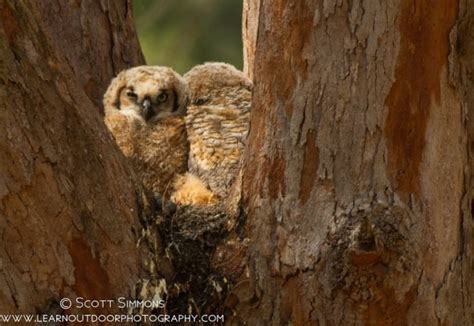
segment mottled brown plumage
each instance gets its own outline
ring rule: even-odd
[[[140,66],[123,71],[113,80],[104,96],[105,122],[125,156],[130,159],[136,172],[146,187],[157,195],[164,197],[169,197],[173,181],[177,174],[186,172],[189,146],[187,139],[184,118],[188,101],[188,90],[184,81],[178,74],[171,69],[166,67]]]
[[[227,196],[237,174],[249,127],[249,117],[251,98],[252,83],[244,74],[231,65],[222,63],[207,63],[195,67],[183,76],[189,87],[191,100],[185,120],[190,144],[189,171],[200,178],[209,189],[219,197],[222,198]]]

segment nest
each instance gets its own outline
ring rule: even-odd
[[[217,247],[228,234],[227,225],[228,217],[218,205],[205,207],[178,206],[168,203],[164,205],[157,205],[155,217],[143,220],[144,228],[141,242],[146,243],[151,254],[146,264],[151,274],[146,278],[141,280],[137,286],[137,297],[143,300],[164,300],[166,304],[165,308],[149,310],[145,313],[167,314],[224,314],[223,301],[231,287],[230,281],[211,268],[211,260]],[[139,313],[144,313],[142,309]]]

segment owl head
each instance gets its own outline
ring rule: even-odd
[[[149,123],[171,116],[184,116],[186,113],[186,109],[188,101],[188,89],[183,79],[174,71],[170,67],[152,66],[138,66],[121,72],[112,81],[104,96],[103,101],[106,115],[112,113],[119,113],[124,115],[131,116]]]
[[[251,91],[253,86],[251,80],[246,77],[243,72],[239,71],[233,66],[229,64],[217,62],[209,62],[195,66],[183,76],[188,85],[190,94],[190,102],[194,105],[202,105],[207,103],[210,101],[210,97],[227,97],[232,94],[232,89],[241,89]]]

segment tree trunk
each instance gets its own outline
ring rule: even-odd
[[[258,6],[247,0],[246,54],[255,52],[255,58],[246,58],[255,81],[250,132],[243,173],[243,202],[247,212],[246,232],[249,239],[245,272],[241,275],[233,294],[235,317],[229,323],[246,322],[250,325],[280,325],[291,324],[342,325],[353,324],[376,325],[471,325],[474,321],[472,268],[473,244],[471,207],[472,121],[467,119],[474,105],[473,86],[473,5],[468,1],[381,1],[278,1],[262,0]]]
[[[258,15],[260,11],[260,1],[250,1],[244,0],[243,6],[242,25],[243,48],[244,72],[249,78],[253,80],[254,59],[255,55],[255,48],[257,40],[258,30]]]
[[[131,296],[142,270],[140,253],[136,246],[137,233],[140,227],[138,216],[142,211],[142,195],[125,160],[105,126],[100,115],[101,97],[113,75],[123,68],[143,62],[130,16],[130,4],[124,1],[99,2],[95,1],[66,2],[62,1],[4,1],[0,2],[0,134],[0,229],[2,241],[0,248],[0,313],[33,313],[44,312],[56,305],[59,298],[115,299],[121,296]]]
[[[36,3],[35,10],[41,21],[41,27],[45,34],[50,40],[55,52],[59,52],[63,55],[86,94],[102,113],[102,98],[109,84],[110,80],[122,70],[131,67],[143,64],[144,60],[140,47],[134,25],[130,0],[112,1],[84,1],[70,2],[58,0]]]

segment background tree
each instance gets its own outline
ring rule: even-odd
[[[414,325],[468,325],[473,323],[472,238],[471,189],[472,122],[468,122],[474,104],[472,94],[473,30],[472,3],[463,1],[412,1],[388,2],[356,1],[263,1],[257,6],[246,0],[247,30],[244,30],[247,66],[255,81],[250,137],[243,173],[243,196],[247,214],[246,232],[249,239],[246,268],[228,301],[234,304],[236,323],[285,325],[321,324]]]
[[[242,0],[181,0],[177,1],[161,0],[133,0],[134,10],[141,45],[148,64],[171,66],[180,73],[185,73],[195,65],[210,61],[221,61],[233,64],[240,69],[242,68],[242,51],[241,22]]]
[[[98,2],[94,1],[67,2],[59,1],[13,1],[1,0],[0,5],[0,137],[0,232],[2,241],[0,247],[0,313],[27,313],[44,312],[55,307],[59,297],[99,299],[131,296],[142,270],[142,264],[136,244],[142,195],[124,159],[104,125],[100,113],[102,95],[112,77],[123,68],[143,63],[143,59],[137,42],[129,3],[125,1]]]

